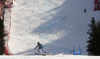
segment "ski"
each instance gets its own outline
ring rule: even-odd
[[[41,55],[46,56],[48,54],[45,54],[35,53],[37,55]]]

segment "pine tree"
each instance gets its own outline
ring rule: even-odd
[[[91,24],[87,25],[90,27],[90,31],[89,29],[87,33],[89,34],[89,40],[86,42],[88,43],[87,47],[88,55],[97,55],[95,56],[100,55],[100,21],[96,22],[94,19],[94,17],[92,17]]]
[[[0,55],[3,55],[4,53],[4,35],[5,37],[4,33],[4,29],[3,20],[0,19]]]
[[[2,9],[2,15],[3,19],[0,19],[0,55],[3,55],[5,53],[4,50],[5,49],[4,46],[5,43],[4,36],[6,36],[5,32],[4,34],[4,23],[3,25],[4,19],[4,9]]]

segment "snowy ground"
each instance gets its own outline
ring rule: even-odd
[[[41,42],[44,46],[45,49],[48,53],[56,55],[60,54],[64,55],[62,54],[69,55],[67,54],[73,55],[73,47],[74,45],[76,50],[79,49],[79,45],[81,48],[82,55],[87,55],[86,48],[87,44],[86,41],[88,40],[88,36],[87,32],[89,29],[88,25],[90,22],[92,18],[90,17],[94,17],[96,21],[100,20],[100,11],[94,11],[94,0],[16,0],[13,5],[12,8],[11,28],[10,33],[10,37],[9,42],[8,44],[11,51],[14,55],[20,55],[29,56],[29,55],[33,56],[36,51],[34,49],[35,45],[36,47],[37,42]],[[87,10],[87,12],[85,14],[84,11],[85,7]],[[69,59],[70,59],[71,56],[65,56],[65,58],[69,57]],[[58,56],[56,57],[59,59]],[[44,58],[46,57],[41,57]],[[59,57],[62,58],[64,57]],[[90,58],[92,58],[91,56]],[[73,57],[72,59],[74,59]]]
[[[1,59],[100,59],[100,56],[94,56],[96,57],[92,56],[78,56],[66,55],[68,56],[64,55],[59,55],[55,56],[4,56],[6,57],[0,56]]]

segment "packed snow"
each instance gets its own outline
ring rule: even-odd
[[[88,36],[87,32],[89,29],[88,24],[92,23],[91,22],[92,17],[94,17],[96,21],[99,21],[100,19],[100,11],[94,11],[94,0],[16,0],[12,6],[11,11],[12,11],[11,16],[11,25],[10,36],[8,44],[10,50],[12,54],[16,55],[31,56],[37,57],[38,56],[33,53],[37,52],[34,48],[37,44],[37,42],[41,42],[39,43],[43,44],[45,51],[46,51],[50,54],[56,55],[54,56],[59,59],[62,58],[66,58],[68,57],[74,59],[73,52],[73,45],[75,48],[75,50],[78,50],[80,45],[82,55],[86,55],[88,54],[86,50],[87,42],[89,36]],[[86,12],[84,12],[84,9],[86,9]],[[88,58],[95,59],[91,57],[90,57]],[[41,57],[44,59],[45,59],[45,57]],[[54,57],[52,55],[52,57],[50,59]],[[7,22],[6,19],[5,22]],[[72,55],[73,57],[71,57]],[[99,58],[98,56],[97,58]]]

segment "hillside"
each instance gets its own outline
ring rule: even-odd
[[[10,36],[8,44],[9,48],[14,55],[34,55],[35,52],[34,48],[38,42],[42,43],[44,46],[44,48],[48,53],[56,55],[59,54],[69,54],[73,55],[73,47],[74,45],[76,50],[79,49],[79,45],[81,47],[81,51],[82,55],[87,55],[86,48],[87,44],[86,41],[88,40],[88,36],[87,32],[89,29],[88,25],[91,21],[92,18],[90,17],[94,17],[96,21],[100,20],[100,11],[94,11],[94,0],[61,0],[28,0],[16,0],[13,5],[11,9],[12,13],[10,14],[12,15],[11,20],[11,25]],[[84,9],[86,8],[87,12],[84,13]]]

